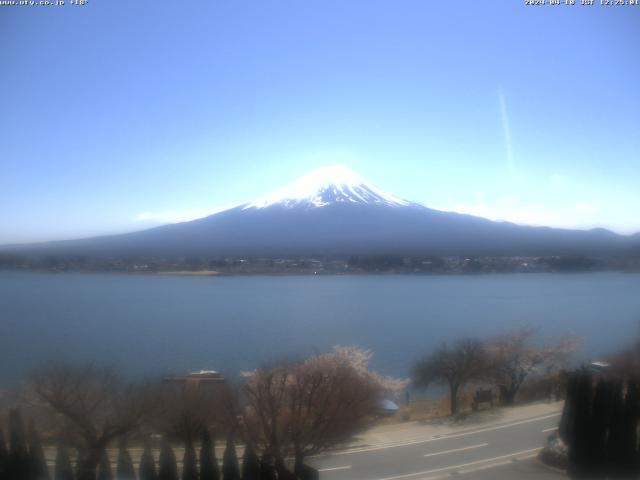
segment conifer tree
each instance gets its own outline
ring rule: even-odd
[[[163,439],[159,460],[160,465],[159,466],[158,480],[178,480],[178,476],[176,458],[172,448],[167,439]]]
[[[100,461],[98,467],[97,480],[113,480],[114,478],[110,459],[107,452],[106,448],[103,448],[100,457]]]
[[[294,459],[294,473],[297,478],[303,479],[307,478],[308,473],[307,472],[304,463],[304,458],[302,454],[296,452]]]
[[[564,405],[558,428],[558,434],[565,444],[569,444],[573,434],[572,429],[573,429],[575,410],[576,397],[577,377],[574,373],[567,376],[567,382]]]
[[[78,480],[85,480],[87,471],[85,467],[86,463],[85,461],[86,453],[83,448],[76,448],[75,471],[75,478]]]
[[[202,440],[199,461],[200,459],[200,480],[220,480],[220,475],[219,468],[215,453],[215,447],[213,444],[209,431],[205,428],[202,433]]]
[[[0,479],[4,479],[7,478],[7,469],[8,451],[6,445],[2,428],[0,426]]]
[[[277,471],[278,480],[295,480],[295,476],[287,469],[282,458],[277,458],[275,465],[276,473]]]
[[[269,454],[265,452],[262,456],[260,463],[260,480],[277,480],[277,474],[272,462],[272,458]]]
[[[43,449],[40,438],[33,421],[29,422],[27,437],[28,437],[30,480],[48,480],[50,478]]]
[[[242,480],[260,480],[260,462],[258,457],[253,446],[252,442],[248,442],[246,446],[243,459],[242,472]]]
[[[630,386],[629,391],[630,399],[629,404],[632,414],[631,424],[636,426],[640,425],[640,384],[636,379]],[[631,453],[631,460],[632,470],[636,477],[640,476],[640,447],[637,430],[633,431],[634,437],[631,445],[636,447]]]
[[[615,382],[612,386],[612,406],[608,440],[608,457],[607,474],[615,478],[624,477],[625,423],[625,408],[622,382]]]
[[[135,469],[130,455],[127,449],[126,441],[122,440],[119,444],[119,450],[117,464],[117,480],[136,480]]]
[[[149,439],[145,441],[143,453],[140,460],[139,471],[140,480],[157,480],[157,477],[155,461],[151,447],[151,443]]]
[[[10,443],[7,469],[8,471],[7,480],[23,480],[29,478],[30,466],[30,462],[26,440],[24,426],[19,409],[12,409],[9,414],[9,429]]]
[[[598,383],[595,389],[591,418],[588,427],[588,470],[594,475],[603,475],[606,468],[607,444],[607,435],[611,411],[611,387],[609,381],[602,379]]]
[[[196,455],[192,440],[188,437],[185,443],[185,447],[184,452],[183,459],[182,480],[198,480],[198,475],[196,459]]]
[[[623,450],[621,453],[621,458],[622,462],[621,469],[622,474],[627,478],[635,477],[638,472],[636,460],[638,435],[637,434],[638,422],[640,418],[640,392],[638,383],[634,381],[629,381],[625,398],[623,429]]]
[[[230,435],[227,440],[226,446],[223,457],[223,464],[222,468],[223,476],[223,480],[240,480],[240,472],[239,465],[234,443],[232,438]]]
[[[54,480],[74,480],[73,470],[69,456],[66,447],[58,442],[55,463]]]
[[[567,427],[568,463],[568,473],[573,478],[582,478],[588,473],[589,461],[589,423],[591,419],[591,410],[592,382],[591,375],[586,371],[579,371],[574,374],[571,398],[570,399],[568,394],[567,402],[571,403],[570,408],[572,412],[571,419],[571,424]]]

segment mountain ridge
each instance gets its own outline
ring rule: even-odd
[[[603,255],[624,253],[640,247],[640,235],[623,236],[605,229],[577,230],[517,225],[510,222],[498,222],[470,215],[431,209],[385,192],[344,167],[332,166],[317,170],[263,197],[197,220],[160,226],[132,233],[26,245],[4,246],[0,250],[33,255],[82,255],[104,257],[146,256],[150,257],[219,256],[311,256],[386,255],[532,256],[553,255]]]

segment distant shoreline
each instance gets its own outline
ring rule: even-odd
[[[183,270],[179,271],[142,271],[120,270],[94,270],[72,269],[58,270],[36,269],[0,269],[0,273],[9,272],[25,273],[64,274],[91,274],[124,275],[155,277],[248,277],[256,276],[261,277],[283,277],[292,276],[325,277],[362,276],[380,277],[385,276],[430,277],[478,277],[496,275],[522,275],[553,274],[558,275],[611,273],[630,274],[640,274],[640,269],[618,269],[614,268],[608,269],[586,270],[526,271],[500,271],[466,272],[453,271],[437,272],[376,271],[372,272],[353,271],[345,272],[271,271],[237,271],[229,272],[208,270],[200,271]]]
[[[441,275],[507,273],[591,272],[600,271],[640,271],[640,256],[613,257],[595,257],[576,255],[552,256],[473,257],[457,256],[431,256],[423,255],[413,256],[387,255],[319,257],[248,258],[238,257],[221,258],[215,257],[164,257],[116,258],[67,257],[25,257],[0,254],[0,270],[28,270],[57,272],[68,271],[114,272],[172,276],[202,277],[236,275],[299,275],[394,274]]]
[[[192,271],[185,270],[181,271],[163,271],[155,272],[156,275],[177,276],[218,276],[223,275],[221,272],[210,270]]]

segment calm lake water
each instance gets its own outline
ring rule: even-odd
[[[413,362],[440,343],[468,335],[488,336],[525,323],[539,325],[542,338],[572,331],[584,337],[582,358],[593,358],[640,335],[640,274],[603,273],[595,274],[522,274],[471,276],[393,276],[173,277],[106,274],[53,274],[0,272],[0,381],[15,380],[38,364],[54,359],[107,361],[134,375],[211,368],[233,375],[266,361],[324,351],[336,344],[356,344],[374,351],[373,367],[386,374],[407,375]]]

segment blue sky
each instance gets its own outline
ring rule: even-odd
[[[391,193],[433,207],[525,223],[584,228],[603,226],[624,233],[640,231],[640,55],[640,7],[525,6],[521,1],[477,2],[294,0],[159,2],[155,0],[90,0],[86,6],[0,8],[0,243],[46,240],[134,230],[169,221],[192,218],[260,196],[324,164],[344,164]]]

